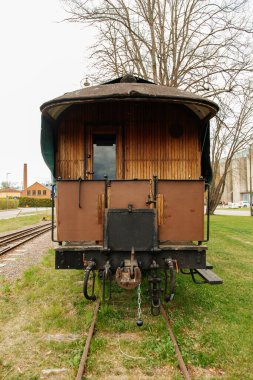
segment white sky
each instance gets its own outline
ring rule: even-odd
[[[23,169],[23,164],[28,163],[28,186],[36,181],[43,182],[50,179],[50,173],[43,161],[40,150],[40,112],[39,108],[41,104],[68,91],[72,91],[81,87],[80,82],[87,75],[88,57],[87,47],[91,42],[91,32],[83,28],[80,24],[59,23],[66,15],[59,0],[17,0],[7,1],[0,1],[0,44],[1,48],[0,71],[0,183],[6,180],[6,174],[10,173],[7,180],[12,183],[22,183]]]

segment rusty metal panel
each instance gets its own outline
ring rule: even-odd
[[[57,181],[57,236],[59,241],[99,241],[103,240],[103,228],[101,218],[101,198],[104,193],[104,182],[102,181],[77,181]]]
[[[141,209],[145,208],[149,208],[146,204],[146,202],[150,193],[150,185],[149,181],[112,181],[110,191],[110,200],[109,202],[110,208],[128,208],[128,204],[132,204],[133,208],[137,208]]]
[[[167,240],[172,241],[204,241],[204,181],[158,181],[158,192],[163,201],[159,203],[158,215],[159,225],[158,229],[159,233],[159,240],[163,241]]]

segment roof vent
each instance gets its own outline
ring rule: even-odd
[[[120,81],[122,83],[132,83],[137,82],[135,76],[134,76],[130,74],[125,74],[127,75],[124,75]]]

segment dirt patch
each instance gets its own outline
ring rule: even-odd
[[[245,244],[253,246],[253,243],[243,239],[236,237],[232,237],[230,236],[231,239],[241,242]]]
[[[133,333],[129,332],[121,333],[113,333],[105,332],[101,332],[100,331],[99,336],[108,339],[116,339],[134,341],[138,341],[142,340],[142,333]]]
[[[46,341],[53,342],[72,342],[80,339],[81,338],[80,334],[46,334],[43,339]]]
[[[45,369],[41,371],[41,375],[40,378],[41,380],[44,379],[61,380],[66,379],[66,374],[68,373],[68,369],[64,368],[54,368],[52,369]]]
[[[143,372],[142,370],[138,368],[134,368],[134,370],[127,373],[125,368],[118,368],[117,371],[119,373],[115,374],[106,375],[102,378],[105,380],[147,380],[151,379],[162,380],[168,380],[174,378],[175,374],[175,368],[172,366],[166,366],[159,368],[155,368],[153,373],[150,371]],[[89,379],[94,378],[88,376],[85,378]]]
[[[225,372],[221,369],[213,368],[204,368],[198,367],[188,366],[188,369],[193,379],[204,379],[206,380],[216,378],[222,378],[225,376]]]

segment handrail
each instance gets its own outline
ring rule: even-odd
[[[51,239],[54,243],[55,242],[61,243],[57,240],[55,240],[54,235],[54,222],[55,224],[54,217],[54,212],[55,204],[54,200],[55,196],[55,191],[56,185],[52,185],[51,194],[52,205],[51,210],[51,221],[52,219],[51,228]]]
[[[205,187],[206,187],[208,192],[207,195],[207,236],[205,240],[202,241],[204,242],[208,242],[210,238],[210,184],[209,184],[205,182]]]

